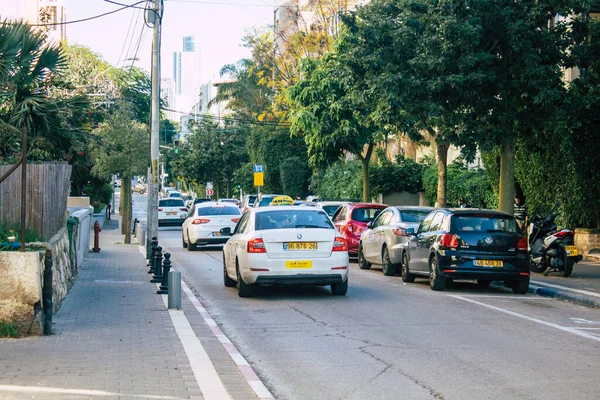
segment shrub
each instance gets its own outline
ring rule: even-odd
[[[416,162],[401,155],[397,156],[394,163],[388,160],[383,149],[377,149],[379,164],[370,168],[371,190],[373,195],[379,193],[386,194],[394,192],[405,192],[416,193],[422,190],[422,181],[423,165]]]
[[[307,183],[307,177],[309,176],[310,172],[305,160],[302,160],[300,157],[292,156],[281,162],[280,167],[280,177],[283,189],[283,193],[288,195],[294,198],[301,195],[306,191]]]
[[[351,161],[340,161],[332,165],[324,173],[319,174],[316,192],[322,199],[341,200],[354,200],[362,198],[362,165],[360,161],[353,160]]]

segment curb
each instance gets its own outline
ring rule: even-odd
[[[568,301],[577,304],[593,308],[600,308],[600,300],[596,300],[585,296],[576,294],[561,290],[530,284],[528,291],[529,293],[545,297],[548,297]]]

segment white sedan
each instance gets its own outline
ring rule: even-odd
[[[249,209],[242,217],[224,248],[223,254],[224,270],[224,283],[226,287],[237,287],[239,297],[251,297],[255,285],[269,286],[276,284],[305,284],[330,285],[333,295],[345,295],[348,287],[349,260],[346,242],[337,231],[325,211],[313,207],[297,206],[271,206]],[[223,229],[222,233],[226,235],[230,233],[228,229]]]
[[[188,210],[182,198],[167,198],[165,199],[159,199],[158,210],[158,225],[181,225],[187,216]]]
[[[223,244],[230,238],[221,233],[221,228],[230,228],[231,231],[240,219],[241,213],[240,209],[234,204],[225,202],[221,203],[217,202],[204,202],[193,205],[190,210],[188,217],[184,222],[182,228],[182,241],[183,247],[191,251],[195,250],[198,245],[208,245]]]

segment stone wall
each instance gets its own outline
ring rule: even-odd
[[[575,244],[582,255],[586,257],[591,250],[600,249],[600,229],[593,229],[577,228],[575,231]]]
[[[77,272],[77,266],[71,264],[69,249],[70,245],[67,228],[65,226],[53,237],[49,241],[52,247],[53,267],[53,313],[59,308],[61,302],[67,294],[71,286],[71,282]]]
[[[42,300],[42,290],[44,259],[44,252],[32,251],[23,252],[0,252],[0,322],[12,322],[16,324],[18,330],[21,335],[41,335],[43,331]]]

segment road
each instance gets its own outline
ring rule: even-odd
[[[531,295],[521,296],[499,289],[481,289],[470,283],[456,283],[444,292],[432,292],[424,279],[405,285],[399,277],[384,277],[379,268],[360,270],[355,263],[351,265],[349,290],[346,297],[333,297],[328,287],[263,288],[254,298],[240,299],[235,290],[223,286],[221,247],[213,247],[191,252],[181,247],[181,231],[160,229],[160,245],[172,255],[173,265],[182,272],[186,282],[278,399],[563,399],[567,398],[596,399],[600,390],[600,311],[557,300]],[[145,196],[134,195],[134,201],[141,207]]]

